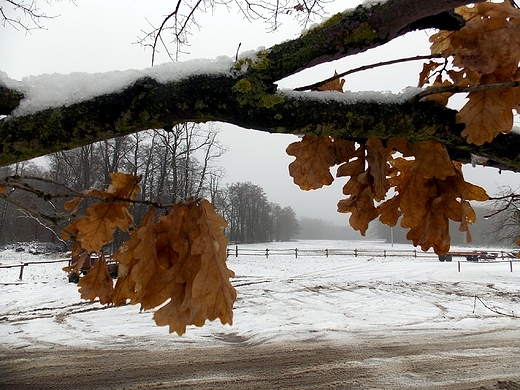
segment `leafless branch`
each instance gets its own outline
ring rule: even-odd
[[[5,2],[9,7],[5,5],[0,7],[0,21],[5,28],[7,24],[17,30],[21,29],[27,32],[36,29],[44,29],[42,22],[42,20],[47,20],[56,18],[58,15],[50,16],[40,10],[37,0],[17,0],[19,1],[11,0],[5,0]],[[52,0],[46,0],[50,4]]]
[[[44,223],[43,223],[42,219],[39,218],[29,213],[24,210],[20,210],[20,211],[26,219],[27,218],[31,219],[35,221],[41,226],[45,229],[51,232],[61,243],[65,245],[67,244],[53,228]],[[52,226],[57,226],[53,224]]]
[[[395,64],[400,63],[429,59],[438,58],[442,57],[439,55],[421,55],[423,56],[418,56],[402,58],[393,60],[385,61],[373,64],[366,65],[346,71],[334,76],[330,77],[327,79],[308,85],[296,88],[295,87],[295,91],[303,91],[316,89],[327,83],[339,78],[355,73],[371,69]]]
[[[326,17],[325,6],[331,0],[322,0],[304,1],[295,5],[293,0],[259,0],[255,1],[247,0],[177,0],[173,11],[164,16],[158,27],[149,21],[151,32],[142,31],[144,35],[137,38],[137,43],[152,49],[152,57],[151,61],[153,66],[156,60],[156,55],[159,51],[159,46],[163,47],[167,55],[173,60],[177,60],[184,46],[188,44],[188,36],[193,27],[200,27],[196,21],[196,15],[220,7],[224,7],[229,10],[236,7],[243,17],[250,22],[258,20],[265,22],[269,25],[268,31],[276,31],[281,24],[279,15],[292,15],[304,27],[316,19]],[[167,31],[171,32],[173,36],[172,44],[176,47],[174,56],[169,48],[164,36]]]
[[[513,81],[515,82],[494,83],[469,86],[464,87],[458,86],[452,85],[454,86],[438,87],[434,88],[426,89],[419,93],[413,96],[410,100],[414,102],[419,101],[425,97],[430,95],[442,93],[458,93],[473,92],[496,89],[506,89],[518,87],[520,86],[520,81]]]

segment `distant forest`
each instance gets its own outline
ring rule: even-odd
[[[270,201],[262,188],[249,182],[243,183],[223,184],[225,172],[215,164],[225,150],[215,138],[219,131],[212,128],[202,130],[197,124],[184,124],[168,129],[147,131],[96,143],[68,151],[63,151],[47,156],[45,164],[37,165],[32,162],[24,162],[0,168],[0,176],[14,179],[22,177],[28,186],[39,191],[40,196],[18,189],[8,187],[4,199],[0,201],[0,244],[35,241],[49,242],[67,247],[60,237],[60,232],[56,225],[44,221],[40,216],[58,216],[64,212],[64,202],[77,195],[80,190],[96,188],[105,189],[110,182],[110,173],[117,171],[140,176],[141,192],[136,199],[150,199],[164,205],[171,205],[178,201],[192,198],[206,198],[216,206],[218,211],[228,222],[225,234],[231,242],[248,243],[272,241],[287,241],[295,238],[300,228],[294,211],[290,206],[283,207]],[[140,222],[146,210],[147,205],[135,204],[131,209],[136,225]],[[126,237],[120,231],[106,252],[112,253]],[[69,198],[42,195],[59,193],[71,194]]]

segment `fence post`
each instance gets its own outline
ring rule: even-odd
[[[236,245],[235,252],[235,257],[238,257],[239,249],[238,250],[238,245]]]
[[[267,259],[269,256],[269,250],[270,249],[266,248],[266,252],[265,253]]]
[[[329,253],[328,249],[325,249],[325,253],[327,258],[329,257]]]
[[[229,248],[226,248],[226,257],[229,258],[230,250]]]
[[[22,281],[23,274],[24,268],[25,266],[29,266],[28,265],[27,263],[22,263],[20,267],[20,269],[19,280]]]
[[[417,250],[414,250],[414,258],[418,257],[417,256]]]
[[[384,256],[385,259],[386,257],[386,249],[385,249],[383,254]]]
[[[358,255],[358,251],[356,248],[354,251],[355,257],[359,256]]]
[[[513,272],[513,262],[511,259],[510,264],[510,272]]]
[[[460,272],[460,261],[458,261],[458,272]]]
[[[298,250],[299,249],[295,248],[295,258],[298,258]]]

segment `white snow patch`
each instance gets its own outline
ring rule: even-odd
[[[370,91],[354,92],[346,91],[342,93],[335,91],[313,91],[304,93],[286,89],[280,91],[281,94],[294,99],[310,99],[314,100],[343,102],[346,104],[350,104],[362,102],[391,103],[402,103],[412,98],[412,97],[423,90],[420,88],[412,87],[408,87],[400,93],[396,94],[389,91]]]
[[[21,116],[50,108],[65,106],[88,100],[94,97],[121,91],[143,77],[150,77],[161,83],[165,83],[183,79],[193,75],[221,75],[230,74],[234,62],[231,58],[222,56],[214,60],[195,60],[184,62],[168,63],[141,70],[114,71],[103,73],[82,73],[78,72],[69,74],[48,74],[26,77],[19,82],[9,79],[5,73],[0,73],[0,83],[20,91],[26,96],[12,115]]]

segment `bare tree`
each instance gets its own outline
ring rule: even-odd
[[[520,188],[513,189],[509,186],[500,188],[499,195],[489,202],[492,210],[483,218],[490,219],[492,223],[492,228],[486,233],[491,237],[491,241],[503,244],[508,246],[515,245],[520,237]]]

